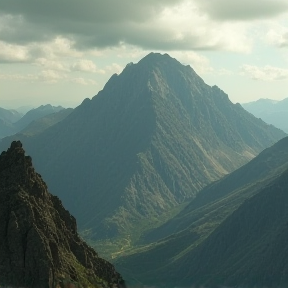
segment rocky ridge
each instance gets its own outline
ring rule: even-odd
[[[20,141],[14,141],[9,149],[0,155],[0,275],[0,285],[7,285],[17,287],[41,288],[70,287],[123,287],[124,283],[119,273],[116,272],[112,264],[103,259],[79,237],[75,218],[64,208],[59,198],[50,194],[45,183],[39,174],[34,171],[31,157],[25,156],[25,152]]]

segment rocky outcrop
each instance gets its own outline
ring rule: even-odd
[[[97,253],[82,240],[77,233],[76,219],[62,206],[61,202],[57,197],[50,194],[45,183],[33,167],[31,157],[25,155],[21,142],[15,140],[7,151],[2,153],[0,157],[0,285],[6,285],[18,287],[40,288],[69,287],[120,287],[124,285],[121,276],[115,270],[112,264],[98,257]]]

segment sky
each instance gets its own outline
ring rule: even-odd
[[[65,107],[76,107],[86,98],[91,98],[98,93],[113,74],[121,72],[128,62],[136,63],[150,52],[167,53],[184,64],[189,65],[210,85],[216,85],[226,92],[233,103],[246,103],[262,98],[281,100],[288,97],[288,0],[282,0],[117,0],[0,0],[0,107],[12,109],[22,106],[38,107],[43,104],[61,105]]]

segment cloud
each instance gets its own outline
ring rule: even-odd
[[[270,81],[279,80],[283,80],[288,79],[288,69],[285,69],[271,66],[267,65],[263,67],[259,67],[251,65],[246,65],[241,66],[241,75],[245,75],[254,80]]]
[[[205,14],[218,13],[218,6],[213,4],[205,5],[200,3],[224,3],[231,6],[230,2],[222,0],[205,1],[195,0],[190,1],[184,0],[149,0],[145,1],[135,0],[105,0],[81,0],[54,0],[42,2],[35,0],[18,1],[14,0],[0,0],[1,7],[0,36],[4,42],[25,45],[37,42],[54,42],[53,52],[57,47],[70,52],[91,50],[96,47],[100,49],[125,45],[137,46],[147,50],[206,50],[225,50],[243,52],[251,50],[246,27],[237,24],[215,23]],[[245,5],[236,4],[233,0],[233,5],[251,8],[251,4],[244,0]],[[274,0],[278,8],[277,4],[280,0]],[[258,0],[260,1],[269,2],[268,0]],[[40,53],[39,49],[34,51]],[[50,51],[43,51],[47,54]]]
[[[4,41],[0,41],[0,62],[11,63],[17,62],[28,63],[26,62],[34,63],[42,65],[46,67],[51,66],[58,66],[56,70],[63,69],[65,67],[60,68],[60,65],[55,65],[59,58],[67,59],[70,58],[80,57],[84,54],[82,52],[78,51],[72,47],[74,43],[70,40],[66,38],[57,36],[57,37],[49,41],[43,42],[32,42],[25,45],[16,44],[12,44]],[[48,63],[50,60],[50,64]]]
[[[281,48],[288,47],[288,28],[280,25],[274,25],[275,27],[269,29],[266,35],[266,40],[272,45]]]
[[[35,64],[41,67],[43,67],[49,70],[67,71],[69,71],[69,69],[66,64],[62,63],[58,60],[59,61],[50,60],[52,59],[42,58],[38,58],[35,60]]]
[[[18,45],[14,45],[0,41],[0,62],[4,63],[7,62],[25,62],[29,60],[29,53],[27,48],[23,46]]]
[[[67,79],[67,75],[62,73],[57,72],[54,70],[42,70],[37,80],[49,83],[56,83],[60,80]]]
[[[120,74],[122,72],[124,67],[123,67],[120,65],[116,63],[112,63],[112,64],[105,67],[105,72],[111,74],[115,74],[113,73]]]
[[[239,21],[239,20],[243,21],[261,19],[266,19],[274,17],[282,14],[288,11],[288,2],[285,0],[235,0],[216,0],[210,1],[196,0],[196,1],[201,12],[209,16],[210,18],[222,21],[225,20]]]
[[[71,65],[71,70],[74,71],[88,72],[93,73],[98,73],[105,74],[105,71],[101,69],[97,69],[97,68],[93,61],[85,59],[82,59],[77,62]]]

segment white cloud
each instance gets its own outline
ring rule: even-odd
[[[282,14],[288,11],[288,2],[285,0],[235,0],[212,0],[208,1],[202,0],[195,0],[201,12],[213,19],[220,21],[247,21],[259,19],[268,19]]]
[[[39,66],[43,67],[50,70],[67,71],[69,71],[69,69],[65,63],[61,63],[60,59],[59,61],[58,59],[57,61],[45,58],[38,58],[35,60],[35,64]]]
[[[42,70],[38,78],[38,80],[49,83],[56,83],[60,80],[66,79],[67,77],[67,75],[62,73],[57,72],[53,70]]]
[[[278,24],[274,24],[274,27],[269,29],[267,33],[266,38],[268,42],[269,43],[274,46],[282,48],[283,47],[288,47],[288,27],[283,26]]]
[[[4,41],[0,41],[0,62],[25,62],[29,60],[29,51],[27,47],[19,45],[15,45],[3,42]]]
[[[98,73],[105,74],[105,71],[101,69],[97,69],[97,68],[93,61],[85,59],[82,59],[71,65],[71,70],[74,71],[88,72],[93,73]]]
[[[73,58],[82,57],[83,53],[79,51],[74,48],[75,42],[75,41],[69,39],[61,36],[54,36],[56,37],[50,40],[51,41],[37,42],[33,42],[28,45],[29,50],[31,55],[34,56],[42,57],[50,59],[58,59],[59,57],[64,58]]]
[[[280,67],[275,67],[267,65],[263,67],[259,67],[251,65],[245,65],[241,66],[241,75],[245,75],[254,80],[271,81],[288,79],[288,69],[278,68]]]
[[[124,67],[116,63],[112,63],[111,65],[107,65],[104,69],[106,73],[113,74],[115,73],[120,74],[122,71]]]

